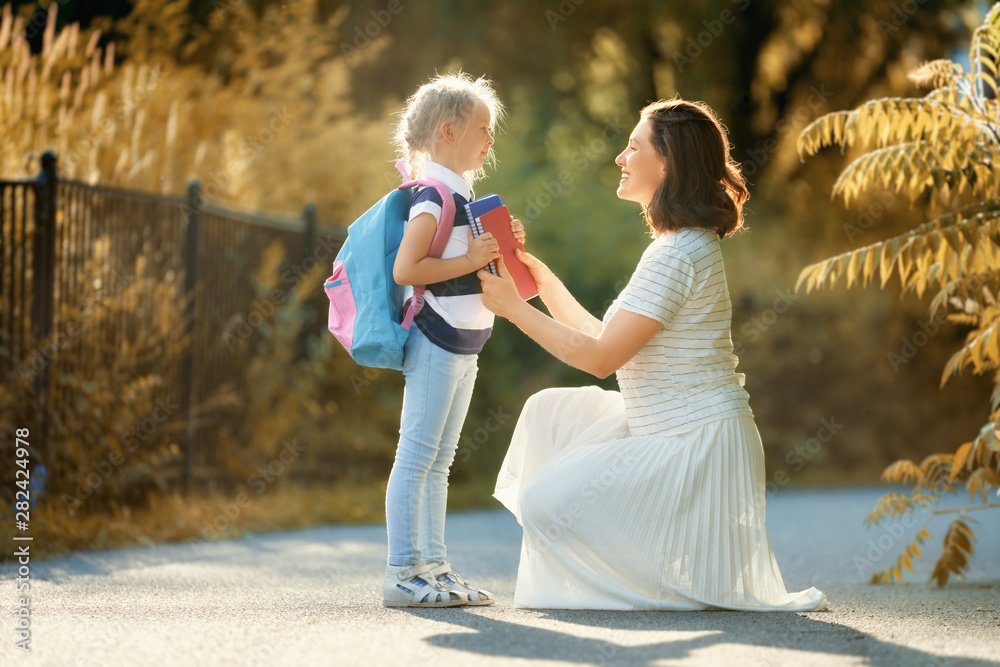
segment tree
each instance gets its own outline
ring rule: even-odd
[[[966,516],[969,511],[1000,507],[1000,502],[987,502],[987,491],[1000,485],[1000,170],[1000,102],[997,98],[1000,62],[1000,3],[994,5],[972,37],[969,58],[972,72],[965,73],[960,65],[944,59],[927,62],[910,73],[912,82],[932,90],[922,98],[885,98],[872,100],[854,110],[829,113],[810,124],[800,135],[797,146],[800,156],[813,155],[825,146],[856,147],[864,151],[843,170],[832,189],[847,205],[863,191],[876,187],[898,191],[940,215],[902,234],[821,261],[804,268],[797,283],[808,291],[833,285],[843,276],[849,287],[858,282],[867,286],[877,275],[883,288],[895,273],[904,288],[922,296],[930,288],[936,291],[930,305],[930,326],[922,333],[924,342],[936,333],[942,312],[950,321],[971,327],[964,343],[946,365],[940,384],[969,366],[977,374],[993,373],[994,384],[988,421],[974,439],[961,445],[954,453],[931,454],[918,465],[909,460],[899,460],[883,470],[884,481],[914,485],[911,494],[885,494],[866,521],[870,526],[889,516],[911,517],[918,508],[931,512],[928,522],[937,515],[958,511],[948,530],[932,576],[941,587],[952,573],[960,576],[973,552],[974,534]],[[918,545],[931,534],[923,527],[890,569],[873,574],[872,584],[901,580],[903,566],[913,572],[912,559],[922,557]],[[955,510],[932,509],[946,492],[953,492],[956,483],[964,484],[972,504],[980,494],[984,503]]]

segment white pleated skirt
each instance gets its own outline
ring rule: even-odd
[[[761,441],[752,416],[733,416],[706,423],[680,435],[631,436],[621,394],[595,387],[545,390],[531,397],[524,407],[498,477],[494,496],[513,513],[524,530],[515,595],[516,606],[532,608],[689,611],[711,609],[758,611],[809,611],[827,608],[826,596],[815,588],[787,593],[765,531],[765,470]]]

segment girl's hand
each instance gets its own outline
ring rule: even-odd
[[[538,288],[540,293],[544,290],[547,285],[559,280],[545,264],[529,253],[520,249],[515,249],[515,254],[518,259],[525,264],[528,269]]]
[[[500,257],[499,247],[498,243],[491,233],[486,233],[474,238],[471,229],[468,232],[469,243],[466,255],[476,269],[480,269],[484,267],[491,261]]]
[[[515,241],[523,245],[526,235],[524,227],[520,220],[513,218],[511,220],[511,228]]]
[[[518,292],[515,284],[509,275],[501,257],[497,261],[497,268],[500,275],[496,276],[484,269],[479,271],[476,275],[480,278],[483,290],[483,305],[496,315],[510,319],[512,313],[519,305],[524,303]]]

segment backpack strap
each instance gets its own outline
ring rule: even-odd
[[[449,239],[453,228],[456,211],[454,198],[450,189],[442,182],[435,179],[426,178],[422,179],[411,179],[402,161],[398,161],[395,166],[402,176],[404,182],[397,189],[406,189],[418,186],[434,187],[442,198],[442,211],[438,225],[429,250],[428,256],[440,258]],[[424,302],[423,295],[427,285],[413,285],[413,296],[404,303],[402,327],[409,329],[415,316],[422,309]]]

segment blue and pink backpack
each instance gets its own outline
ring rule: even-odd
[[[395,165],[405,180],[397,189],[389,193],[349,226],[347,238],[333,263],[333,272],[323,285],[330,302],[328,328],[360,366],[401,370],[403,362],[403,348],[415,315],[423,308],[424,285],[414,285],[412,297],[404,301],[405,287],[394,282],[393,267],[402,238],[412,196],[417,186],[435,187],[443,202],[441,217],[428,256],[440,258],[451,234],[455,215],[455,202],[450,189],[442,182],[432,179],[411,180],[401,161]]]

